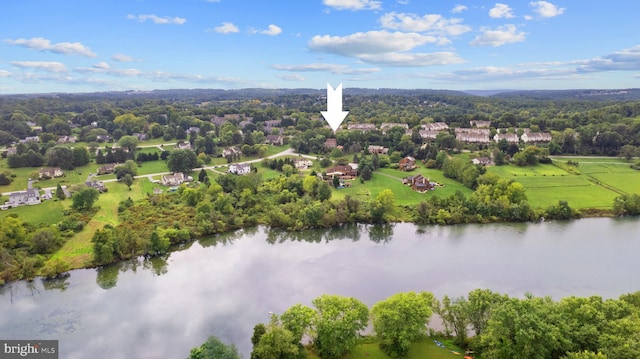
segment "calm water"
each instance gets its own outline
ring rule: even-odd
[[[570,295],[599,295],[608,298],[640,289],[640,265],[637,256],[640,251],[640,220],[586,219],[577,221],[533,224],[477,225],[445,227],[402,224],[381,227],[351,226],[339,229],[289,234],[257,228],[194,243],[162,259],[131,261],[106,268],[73,271],[68,279],[50,282],[20,282],[0,289],[0,339],[59,339],[62,358],[185,358],[192,347],[200,345],[208,335],[216,335],[226,342],[236,344],[247,359],[251,348],[250,339],[254,324],[268,321],[270,311],[280,313],[295,303],[310,305],[311,300],[324,293],[354,296],[370,305],[396,292],[428,290],[438,297],[466,295],[473,288],[485,288],[519,297],[527,292],[559,298]]]

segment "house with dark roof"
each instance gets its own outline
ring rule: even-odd
[[[228,172],[231,173],[238,175],[245,175],[250,173],[250,165],[245,163],[240,163],[236,164],[230,164]]]
[[[410,176],[402,179],[403,184],[409,185],[412,189],[418,192],[425,192],[433,188],[429,180],[419,173],[418,175]]]
[[[40,168],[38,174],[40,179],[48,179],[53,178],[62,177],[64,174],[63,170],[59,167],[55,167],[51,168]]]
[[[281,135],[267,135],[266,137],[266,141],[264,141],[268,144],[275,145],[283,145],[284,143],[284,137]]]
[[[399,161],[399,169],[402,171],[407,171],[414,170],[416,167],[416,161],[414,157],[408,156]]]
[[[26,205],[36,205],[41,203],[40,189],[33,188],[33,184],[31,179],[29,178],[26,191],[19,191],[10,193],[8,201],[4,204],[0,206],[0,209],[4,210],[15,207]]]

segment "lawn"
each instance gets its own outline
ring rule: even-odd
[[[69,206],[71,200],[63,201],[59,201],[53,199],[47,200],[38,205],[28,206],[21,206],[4,211],[0,211],[0,218],[3,218],[11,214],[17,214],[23,221],[37,226],[41,224],[50,225],[60,222],[64,217],[63,210]]]
[[[166,161],[164,160],[153,161],[143,162],[141,166],[138,167],[138,175],[144,175],[158,173],[169,172]]]
[[[414,205],[426,200],[432,196],[447,197],[459,190],[467,196],[472,191],[456,181],[444,177],[441,171],[422,168],[409,172],[404,172],[394,169],[384,168],[374,172],[372,179],[363,184],[358,180],[350,181],[352,187],[340,189],[334,191],[333,198],[338,199],[342,199],[348,194],[353,197],[362,200],[369,200],[376,197],[379,193],[385,189],[391,189],[395,196],[396,204],[401,205]],[[416,174],[420,174],[434,181],[444,185],[444,187],[438,188],[434,191],[430,191],[426,193],[420,193],[413,190],[408,186],[402,184],[401,178]]]
[[[59,258],[70,264],[71,268],[82,268],[90,265],[92,258],[92,245],[91,240],[95,232],[106,224],[116,225],[118,222],[118,204],[129,197],[135,201],[145,197],[147,193],[152,193],[153,189],[156,185],[151,183],[148,179],[135,179],[130,192],[123,183],[111,182],[105,184],[109,191],[100,195],[94,206],[99,207],[98,211],[84,229],[64,244],[62,248],[52,256],[52,259]]]
[[[529,204],[535,208],[544,208],[556,204],[560,200],[565,200],[574,208],[589,208],[610,209],[614,199],[622,193],[640,193],[640,172],[631,169],[620,159],[597,159],[576,157],[578,158],[564,158],[556,161],[564,162],[569,159],[578,160],[580,174],[572,174],[558,167],[548,164],[520,167],[514,165],[492,166],[488,168],[488,172],[497,174],[505,178],[510,178],[522,184],[526,189]]]
[[[433,359],[463,359],[463,354],[455,354],[450,350],[438,347],[431,338],[427,338],[413,344],[410,349],[405,359],[422,359],[426,358]],[[378,343],[364,343],[358,345],[352,352],[346,355],[343,359],[389,359],[391,357],[382,352],[379,348]],[[319,356],[315,353],[307,351],[306,359],[319,359]]]

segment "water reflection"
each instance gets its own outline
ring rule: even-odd
[[[65,291],[69,286],[69,280],[70,274],[67,273],[54,278],[42,278],[42,285],[45,290],[54,290]]]

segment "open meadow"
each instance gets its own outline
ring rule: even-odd
[[[462,359],[464,354],[459,352],[456,352],[455,349],[442,348],[436,345],[432,338],[426,338],[412,344],[407,355],[403,358],[410,359],[422,359],[426,358],[433,359]],[[379,345],[376,341],[372,343],[366,343],[358,344],[353,351],[346,355],[343,359],[389,359],[390,357],[380,350]],[[306,359],[319,359],[319,357],[316,353],[306,350]]]
[[[640,172],[630,168],[629,163],[616,158],[604,159],[600,158],[596,159],[576,157],[577,158],[563,158],[553,160],[559,165],[548,164],[520,167],[514,165],[492,166],[488,168],[488,172],[497,174],[504,178],[509,178],[521,183],[525,187],[529,204],[535,208],[545,208],[551,205],[555,205],[560,200],[566,200],[571,207],[578,209],[585,208],[610,209],[614,199],[622,194],[640,193]],[[578,166],[568,170],[564,169],[568,160],[580,161]]]

